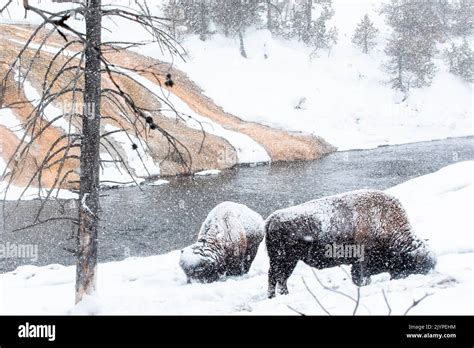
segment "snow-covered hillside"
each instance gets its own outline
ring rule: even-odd
[[[77,306],[73,307],[75,268],[56,265],[43,267],[23,266],[12,272],[0,275],[0,314],[221,314],[295,314],[294,310],[308,314],[325,314],[304,286],[303,279],[330,314],[351,315],[356,304],[350,299],[320,286],[310,267],[300,262],[288,282],[290,294],[269,300],[266,296],[268,260],[264,246],[262,243],[249,274],[210,284],[186,284],[186,277],[178,265],[180,251],[175,251],[165,255],[143,258],[129,258],[119,262],[99,264],[98,291],[96,296],[87,298]],[[438,263],[435,270],[427,275],[412,275],[408,278],[390,281],[387,273],[373,276],[371,285],[362,287],[360,293],[360,304],[356,314],[387,314],[389,310],[382,295],[384,290],[393,315],[402,314],[417,300],[428,294],[430,295],[408,313],[422,315],[430,314],[443,315],[474,314],[472,293],[473,289],[474,242],[472,233],[474,225],[472,211],[474,207],[472,179],[474,165],[473,161],[454,164],[435,173],[409,181],[386,191],[399,198],[406,207],[415,230],[421,237],[429,239],[429,244],[438,252]],[[317,276],[326,287],[356,297],[357,289],[352,283],[347,273],[350,267],[336,268],[315,271]]]
[[[382,67],[387,58],[383,51],[390,31],[377,11],[382,1],[362,1],[334,0],[335,15],[331,22],[339,29],[339,42],[329,51],[320,51],[319,57],[309,58],[311,50],[300,43],[273,38],[267,30],[254,30],[248,33],[246,40],[247,60],[238,55],[238,39],[227,39],[220,35],[215,35],[211,41],[202,42],[196,37],[192,37],[183,42],[190,55],[188,63],[176,62],[194,80],[202,87],[207,95],[211,97],[227,111],[246,119],[286,129],[317,134],[340,149],[369,148],[387,144],[395,144],[473,134],[473,85],[449,73],[439,53],[436,60],[438,71],[431,87],[411,90],[408,100],[401,101],[401,96],[386,83],[389,79]],[[357,24],[366,12],[380,31],[375,49],[365,55],[350,42]]]
[[[266,30],[250,29],[245,38],[248,60],[239,55],[238,38],[226,38],[219,34],[204,42],[196,36],[187,37],[182,44],[187,51],[186,62],[172,58],[155,44],[139,48],[140,53],[164,60],[172,61],[203,89],[205,93],[226,111],[248,121],[254,121],[283,129],[319,135],[340,149],[370,148],[382,145],[403,143],[473,134],[473,85],[450,73],[441,58],[441,50],[436,59],[437,74],[431,86],[410,91],[410,97],[405,100],[386,83],[389,79],[382,66],[388,59],[383,51],[391,30],[378,12],[383,0],[333,0],[335,14],[330,23],[339,30],[338,42],[330,51],[321,50],[318,57],[310,58],[311,49],[298,42],[275,38]],[[380,31],[375,48],[368,54],[364,54],[350,42],[357,23],[367,13]],[[105,20],[103,37],[107,40],[137,40],[136,32],[140,28],[118,19],[113,21]],[[19,5],[10,9],[10,17],[4,14],[3,21],[23,22],[23,11]],[[163,1],[156,1],[150,8],[154,14],[160,14],[159,4]],[[28,22],[38,22],[39,18],[31,14]],[[80,28],[83,22],[73,21],[71,25]],[[108,0],[109,4],[124,4],[118,0]],[[68,5],[40,5],[61,8]]]

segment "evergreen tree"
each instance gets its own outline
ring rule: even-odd
[[[439,24],[435,21],[429,20],[436,17],[429,1],[407,0],[392,0],[391,3],[383,7],[383,13],[386,15],[388,24],[394,29],[386,47],[385,52],[390,58],[386,65],[386,70],[392,77],[390,81],[393,88],[406,92],[412,87],[416,87],[429,86],[435,74],[436,70],[432,59],[437,51],[436,46],[436,40],[439,36]]]
[[[327,29],[326,22],[334,16],[334,11],[332,7],[332,0],[306,0],[294,3],[291,9],[290,20],[286,23],[287,27],[288,37],[295,37],[302,41],[308,45],[313,46],[316,51],[322,48],[328,48],[333,44],[337,42],[337,29],[334,27]]]
[[[167,27],[170,34],[174,37],[179,38],[180,33],[178,29],[179,27],[184,25],[184,9],[178,1],[174,0],[169,0],[171,1],[166,2],[162,5],[162,9],[165,17],[168,19],[169,23]]]
[[[281,34],[283,28],[284,16],[287,10],[289,4],[288,0],[283,1],[277,0],[265,0],[266,23],[266,27],[271,33],[276,34]]]
[[[451,30],[452,35],[457,36],[466,37],[474,33],[474,1],[470,0],[457,0],[452,2],[452,10],[451,17],[452,21]]]
[[[185,27],[185,34],[194,34],[199,35],[200,40],[204,41],[209,37],[210,33],[209,27],[210,29],[212,5],[210,0],[195,0],[191,1],[187,0],[170,0],[162,7],[166,18],[169,18],[170,22],[170,33],[174,36],[179,33],[178,27]]]
[[[218,0],[214,0],[212,4],[212,14],[211,18],[217,26],[219,31],[223,33],[225,37],[229,37],[234,26],[235,19],[233,16],[233,9],[234,11],[233,1]]]
[[[226,36],[238,36],[240,45],[240,52],[243,57],[247,58],[244,41],[245,32],[248,27],[260,24],[261,20],[261,15],[263,8],[261,2],[257,1],[229,0],[215,0],[213,4],[213,19],[217,26],[223,31]]]
[[[369,50],[375,46],[375,39],[378,35],[379,31],[374,25],[367,14],[363,18],[359,23],[352,38],[352,41],[354,44],[362,49],[363,53],[368,53]]]
[[[445,54],[445,58],[449,66],[449,71],[454,74],[461,76],[465,80],[469,82],[474,82],[474,54],[467,41],[465,39],[461,45],[457,46],[453,43],[450,48],[446,50]]]
[[[451,0],[439,0],[431,2],[434,14],[440,27],[439,28],[439,34],[438,41],[445,42],[449,37],[451,32],[453,8]]]

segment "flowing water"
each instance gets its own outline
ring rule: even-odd
[[[146,256],[160,254],[194,243],[201,224],[210,210],[220,202],[228,200],[244,204],[257,211],[265,218],[275,210],[324,196],[362,188],[385,189],[419,176],[434,172],[456,161],[474,160],[474,137],[468,137],[384,147],[368,150],[357,150],[334,153],[318,161],[308,162],[278,163],[270,166],[240,167],[221,172],[218,176],[198,177],[173,177],[168,185],[134,187],[103,191],[101,202],[102,211],[99,239],[99,258],[100,262],[124,259],[129,256]],[[66,221],[58,221],[21,231],[11,232],[26,225],[39,205],[38,201],[24,201],[17,208],[13,202],[6,203],[6,212],[14,210],[4,225],[0,223],[0,245],[37,245],[38,259],[18,258],[0,258],[0,272],[12,270],[23,264],[42,265],[56,263],[67,265],[75,263],[72,251],[75,245],[72,237],[76,227]],[[51,202],[42,217],[55,216],[58,207]],[[66,213],[77,211],[72,201],[65,204]]]

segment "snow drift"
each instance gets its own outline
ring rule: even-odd
[[[73,307],[75,267],[52,265],[44,267],[22,266],[12,272],[0,275],[0,314],[181,314],[296,314],[293,309],[308,314],[325,314],[304,286],[302,278],[332,315],[351,315],[354,309],[354,301],[321,286],[320,282],[327,288],[343,292],[353,297],[357,297],[357,290],[347,274],[349,267],[323,269],[316,271],[319,281],[315,278],[311,268],[302,263],[298,264],[288,283],[290,295],[268,300],[266,296],[268,261],[263,242],[248,274],[209,284],[186,284],[186,278],[179,266],[180,251],[175,251],[165,255],[142,258],[129,258],[119,262],[99,264],[98,292],[94,297],[76,307]],[[361,288],[361,298],[358,314],[374,314],[385,315],[389,312],[382,293],[384,289],[393,315],[402,315],[414,300],[431,294],[408,313],[422,315],[449,315],[474,314],[472,294],[474,256],[472,180],[474,161],[454,164],[435,173],[406,182],[387,191],[398,198],[407,209],[415,232],[431,239],[430,243],[438,253],[438,263],[434,272],[427,275],[412,275],[404,279],[389,281],[388,275],[383,274],[373,277],[370,285]]]

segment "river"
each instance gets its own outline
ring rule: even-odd
[[[170,183],[162,186],[147,186],[124,188],[104,191],[101,200],[102,213],[99,237],[99,262],[118,260],[131,256],[147,256],[165,253],[185,246],[194,242],[202,222],[210,210],[220,202],[228,200],[244,204],[257,211],[265,218],[275,210],[324,196],[362,188],[385,189],[419,176],[434,172],[456,161],[474,160],[474,137],[468,137],[383,147],[369,150],[356,150],[333,153],[318,161],[308,162],[277,163],[269,166],[241,167],[223,171],[218,176],[196,177],[178,177],[170,179]],[[6,203],[6,215],[10,214],[5,225],[1,224],[0,239],[3,244],[17,245],[21,244],[38,245],[38,258],[34,260],[23,258],[0,258],[0,272],[10,271],[23,264],[44,265],[54,263],[69,265],[75,262],[73,253],[74,243],[73,234],[76,228],[68,222],[59,221],[16,232],[11,231],[27,224],[39,203],[35,201],[24,201],[16,207],[14,202]],[[50,203],[42,217],[54,216],[56,210],[55,203]],[[66,212],[75,212],[75,205],[69,201],[66,205]]]

